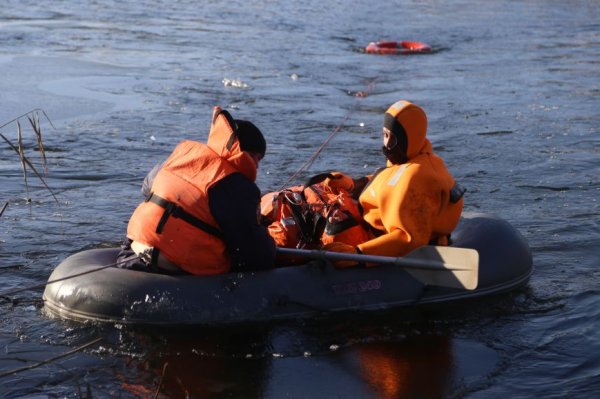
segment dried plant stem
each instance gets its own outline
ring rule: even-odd
[[[20,121],[21,118],[27,117],[36,136],[38,148],[42,157],[42,164],[44,168],[44,174],[46,177],[48,173],[46,153],[43,145],[42,132],[39,117],[39,112],[41,112],[49,122],[53,129],[56,129],[46,113],[43,109],[36,108],[29,111],[28,112],[13,119],[0,126],[0,130],[12,123],[17,123],[18,142],[16,146],[2,134],[0,132],[0,137],[18,154],[21,162],[26,189],[28,202],[31,201],[29,191],[26,169],[26,165],[32,170],[41,181],[45,187],[51,194],[56,202],[59,203],[55,195],[49,187],[44,179],[41,175],[25,155],[22,139],[22,131]]]
[[[41,126],[39,120],[39,113],[35,112],[31,118],[28,114],[27,117],[36,136],[38,146],[38,150],[40,151],[42,158],[42,162],[44,169],[44,175],[46,176],[48,175],[47,160],[44,147],[43,145],[42,134]]]
[[[26,159],[23,146],[22,139],[22,131],[21,126],[19,120],[16,121],[17,127],[17,137],[18,149],[18,153],[21,163],[23,175],[24,180],[26,189],[27,198],[28,203],[30,200],[28,184],[27,177],[25,159]]]
[[[48,191],[49,191],[52,196],[57,203],[58,203],[58,201],[55,195],[47,184],[43,177],[26,157],[22,157],[22,161],[24,161],[40,180]],[[18,147],[17,147],[9,140],[2,134],[0,132],[0,137],[6,142],[7,142],[12,149],[18,154],[20,155],[20,152]]]
[[[1,210],[0,211],[0,218],[8,206],[9,204],[9,202],[6,202],[3,206]]]

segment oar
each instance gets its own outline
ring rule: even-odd
[[[474,249],[438,246],[423,246],[402,257],[393,257],[359,254],[353,254],[319,250],[292,249],[278,247],[277,252],[283,255],[301,256],[315,259],[342,260],[380,264],[392,264],[403,268],[423,284],[471,290],[476,289],[478,282],[479,253]]]

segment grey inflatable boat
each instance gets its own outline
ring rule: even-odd
[[[452,235],[452,247],[475,249],[478,254],[477,286],[473,289],[452,288],[424,282],[406,267],[395,265],[336,269],[327,261],[312,261],[304,265],[278,268],[264,271],[238,273],[210,276],[174,276],[128,270],[107,266],[115,264],[119,248],[92,249],[71,255],[59,264],[50,276],[43,295],[46,312],[61,319],[129,324],[166,325],[216,325],[312,317],[320,314],[353,311],[371,311],[428,304],[442,304],[460,300],[467,300],[506,292],[525,286],[532,272],[532,256],[527,243],[518,231],[506,221],[495,216],[484,214],[465,213]]]

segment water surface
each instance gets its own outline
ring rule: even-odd
[[[49,318],[42,313],[41,287],[14,294],[0,302],[0,373],[60,355],[102,336],[102,343],[44,366],[0,378],[0,396],[10,398],[69,397],[141,397],[220,397],[314,398],[564,397],[593,398],[600,390],[600,291],[599,287],[600,99],[600,10],[596,1],[376,2],[321,2],[233,1],[226,5],[204,1],[108,1],[83,3],[71,0],[49,3],[7,0],[0,12],[0,125],[38,107],[47,112],[56,130],[41,116],[48,166],[48,183],[58,201],[31,174],[25,187],[17,156],[6,144],[0,144],[0,205],[10,202],[0,221],[0,255],[1,293],[43,284],[60,259],[86,248],[116,245],[123,237],[128,217],[141,198],[140,187],[144,174],[183,138],[206,139],[212,107],[221,104],[237,117],[254,120],[268,138],[268,153],[259,170],[258,184],[265,191],[280,188],[335,130],[339,132],[303,176],[332,169],[363,176],[382,164],[380,129],[383,111],[397,99],[409,99],[424,107],[429,117],[429,137],[459,181],[469,188],[464,209],[498,214],[515,225],[531,244],[536,269],[527,288],[499,298],[445,308],[223,329],[198,328],[184,331],[160,331],[67,323]],[[424,40],[436,50],[430,55],[388,57],[363,54],[360,48],[375,40]],[[26,152],[38,166],[41,158],[25,119],[23,123]],[[16,124],[1,128],[1,134],[16,141]]]

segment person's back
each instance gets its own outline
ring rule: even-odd
[[[219,274],[232,270],[252,270],[272,267],[275,254],[275,247],[265,228],[258,223],[257,212],[261,194],[255,183],[258,163],[267,149],[261,132],[250,122],[233,120],[228,112],[216,107],[207,144],[188,140],[181,142],[158,171],[152,182],[150,195],[135,210],[128,224],[127,236],[131,243],[131,248],[149,268],[168,269],[179,268],[185,272],[197,275]]]

